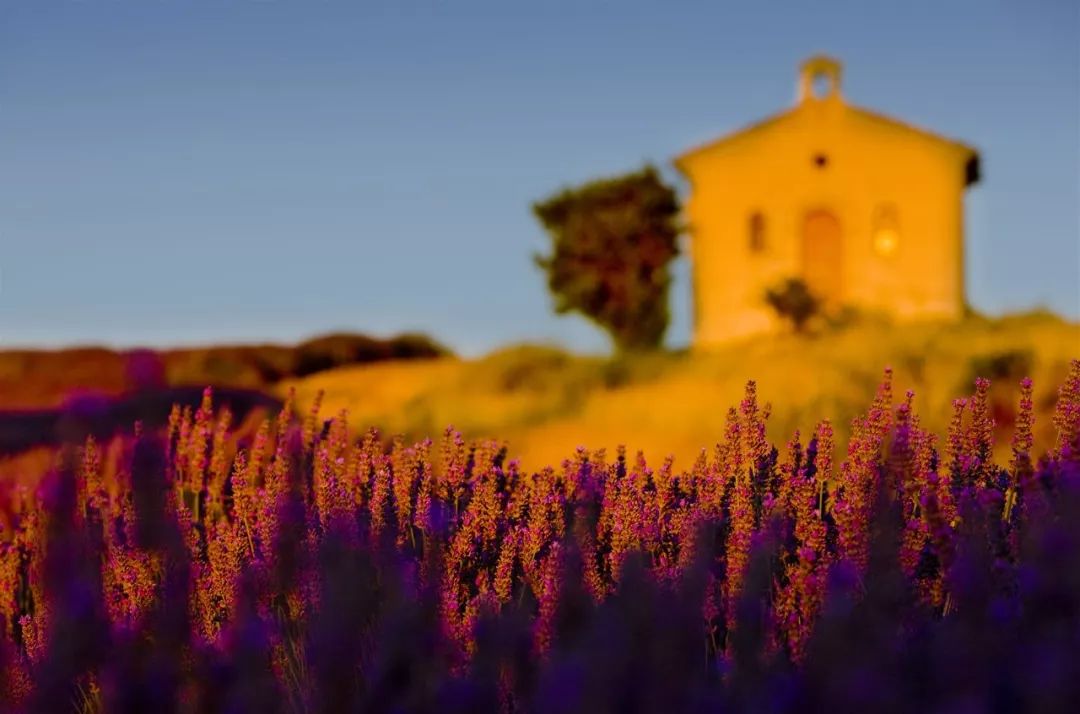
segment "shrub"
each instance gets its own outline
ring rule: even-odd
[[[1034,361],[1034,356],[1030,350],[1014,349],[1009,349],[980,354],[970,357],[969,381],[981,376],[996,381],[1006,381],[1013,382],[1017,381],[1030,372]]]
[[[813,295],[804,281],[797,278],[788,278],[776,286],[766,290],[765,300],[773,309],[781,319],[790,322],[795,332],[800,333],[804,332],[809,320],[820,312],[821,304],[819,299]]]
[[[296,348],[296,358],[293,374],[300,377],[340,366],[381,361],[391,359],[405,359],[430,358],[448,354],[448,350],[426,336],[414,334],[408,334],[386,340],[378,339],[363,335],[338,333],[318,337],[299,344]]]

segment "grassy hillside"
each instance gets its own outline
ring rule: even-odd
[[[1034,379],[1038,438],[1042,447],[1052,432],[1048,415],[1070,359],[1080,357],[1080,326],[1041,312],[992,320],[973,318],[959,325],[924,324],[900,326],[866,323],[811,337],[786,336],[739,343],[712,354],[670,353],[619,361],[573,355],[550,347],[520,346],[501,350],[474,361],[451,358],[409,363],[393,362],[336,369],[281,384],[282,393],[295,386],[298,408],[307,409],[319,391],[325,392],[322,413],[327,417],[347,408],[353,427],[376,426],[389,433],[436,436],[449,424],[471,437],[489,437],[508,442],[512,454],[530,468],[559,462],[580,446],[612,449],[622,443],[655,459],[671,454],[684,463],[715,443],[723,430],[727,408],[738,403],[746,380],[756,379],[761,398],[773,404],[769,438],[782,442],[797,428],[806,434],[820,418],[830,418],[843,439],[852,417],[867,407],[886,366],[893,367],[898,398],[908,389],[916,391],[916,408],[926,426],[943,436],[950,418],[952,399],[970,393],[975,376],[990,377],[996,420],[1005,444],[1011,432],[1019,379],[1028,375]]]

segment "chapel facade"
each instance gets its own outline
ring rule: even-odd
[[[705,348],[740,338],[781,329],[781,322],[764,298],[766,291],[788,277],[801,278],[829,311],[849,306],[903,320],[960,318],[965,308],[963,199],[967,188],[979,180],[979,156],[972,147],[848,103],[841,93],[842,64],[828,56],[815,56],[800,67],[796,104],[790,109],[680,155],[674,163],[691,185],[685,213],[690,235],[688,250],[692,267],[694,348]]]

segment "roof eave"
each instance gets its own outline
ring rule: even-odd
[[[969,187],[978,183],[981,179],[982,175],[981,158],[978,152],[974,149],[970,147],[966,147],[970,153],[964,167],[965,173],[965,187]]]
[[[686,162],[702,154],[740,140],[746,136],[756,132],[792,114],[795,109],[788,109],[781,112],[768,116],[763,119],[735,130],[729,133],[694,146],[675,157],[672,161],[673,165],[683,173],[687,174]]]

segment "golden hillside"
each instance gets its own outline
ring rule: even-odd
[[[1026,375],[1035,379],[1036,433],[1042,447],[1052,435],[1049,413],[1070,359],[1080,357],[1080,327],[1043,312],[994,319],[972,318],[960,324],[923,324],[896,326],[870,322],[810,337],[764,338],[733,345],[711,354],[670,353],[619,360],[575,355],[547,346],[515,346],[472,360],[449,358],[340,368],[281,384],[281,394],[295,386],[298,409],[307,410],[318,392],[324,391],[322,414],[327,417],[348,409],[350,423],[357,429],[374,426],[387,433],[437,437],[450,424],[471,438],[494,438],[505,442],[527,468],[559,463],[579,446],[613,449],[621,443],[656,460],[670,454],[683,464],[716,442],[723,431],[727,408],[738,403],[747,379],[756,379],[761,399],[771,402],[770,438],[782,442],[797,428],[807,434],[821,417],[832,419],[842,440],[852,417],[867,407],[886,366],[893,367],[898,400],[908,388],[916,391],[916,409],[927,427],[944,436],[954,398],[970,393],[975,376],[990,377],[997,426],[1008,444],[1019,380]]]

